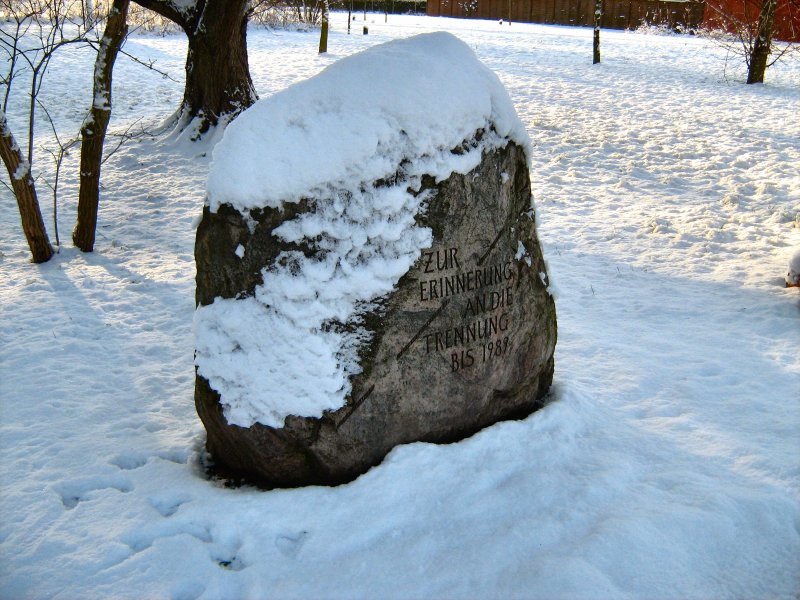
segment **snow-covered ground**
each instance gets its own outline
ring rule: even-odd
[[[200,464],[204,433],[193,406],[194,223],[201,210],[211,148],[173,136],[130,141],[105,165],[97,252],[84,256],[67,243],[75,219],[76,156],[66,164],[58,214],[62,251],[42,267],[30,264],[11,193],[0,193],[0,598],[798,598],[800,576],[800,294],[782,281],[800,236],[800,65],[797,61],[770,68],[765,86],[745,86],[742,67],[726,61],[725,50],[701,38],[603,31],[603,63],[592,67],[590,29],[423,18],[368,15],[369,35],[346,35],[343,15],[336,15],[327,57],[316,55],[317,34],[250,30],[250,62],[256,87],[263,98],[319,71],[340,57],[393,38],[446,28],[465,41],[503,81],[532,139],[531,174],[544,249],[557,290],[559,333],[552,403],[524,421],[501,423],[455,445],[415,444],[398,448],[380,465],[348,486],[264,492],[226,487],[205,478]],[[148,127],[167,117],[180,101],[185,41],[180,37],[139,36],[127,48],[172,73],[177,83],[121,59],[115,73],[113,126],[124,127],[141,118]],[[76,132],[90,98],[91,53],[67,50],[54,61],[44,96],[62,135]],[[43,180],[38,185],[50,234],[54,238],[51,200]],[[13,129],[21,132],[21,97],[8,115]],[[37,149],[38,165],[47,172],[47,154]]]

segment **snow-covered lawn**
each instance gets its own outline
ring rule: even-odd
[[[264,492],[226,488],[204,476],[201,465],[204,433],[193,407],[194,225],[202,207],[211,143],[193,144],[179,136],[139,139],[124,146],[105,166],[97,252],[85,256],[67,244],[74,221],[77,163],[69,158],[58,213],[62,252],[42,267],[29,263],[13,198],[5,188],[0,196],[0,598],[38,598],[796,598],[800,587],[800,292],[783,287],[783,277],[800,236],[800,62],[770,68],[765,86],[744,86],[742,68],[726,62],[725,51],[702,38],[603,31],[603,63],[592,67],[590,29],[395,16],[369,15],[369,35],[345,35],[345,16],[335,15],[329,56],[316,56],[317,34],[250,30],[250,66],[261,98],[306,78],[343,56],[390,39],[446,28],[468,43],[505,84],[533,142],[531,174],[545,255],[557,290],[559,334],[552,402],[524,421],[500,423],[458,444],[399,447],[380,465],[348,486]],[[151,127],[177,107],[183,86],[121,59],[115,72],[113,128],[141,119]],[[76,132],[90,97],[91,52],[66,51],[53,64],[44,96],[63,135]],[[139,36],[127,48],[182,79],[185,41],[176,37]],[[46,185],[37,184],[52,239],[52,208]],[[13,130],[22,131],[20,97],[8,115]],[[37,149],[39,167],[46,168],[46,153]]]

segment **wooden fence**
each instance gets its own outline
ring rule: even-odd
[[[706,0],[706,7],[704,25],[710,29],[718,29],[735,32],[745,24],[757,24],[762,2],[755,0]],[[778,0],[774,20],[774,39],[792,42],[800,42],[800,0]]]
[[[586,26],[593,25],[594,0],[427,0],[427,14],[431,16],[444,16],[487,19],[509,19],[520,22]],[[704,1],[650,0],[604,0],[604,12],[601,23],[602,28],[633,29],[643,24],[665,24],[671,27],[689,29],[698,27],[703,23]]]

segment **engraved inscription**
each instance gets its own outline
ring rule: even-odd
[[[429,301],[461,294],[499,285],[513,278],[512,261],[507,262],[484,267],[475,268],[465,272],[457,272],[430,278],[424,278],[419,281],[419,301]],[[424,268],[422,273],[428,273]],[[436,273],[435,269],[429,273]],[[430,264],[424,267],[429,268]]]
[[[483,255],[478,265],[464,268],[459,257],[459,248],[451,247],[423,253],[420,265],[420,278],[418,282],[418,300],[425,303],[440,302],[438,309],[425,325],[403,349],[400,356],[413,344],[419,340],[418,347],[427,354],[438,353],[445,355],[453,373],[475,367],[491,361],[501,360],[510,355],[512,344],[510,334],[513,306],[515,299],[514,284],[515,272],[513,259],[482,265],[488,254]],[[453,308],[448,312],[457,318],[455,323],[442,319],[445,323],[438,326],[433,322],[452,301]]]
[[[459,268],[457,256],[458,248],[450,248],[445,250],[438,250],[434,252],[423,252],[424,262],[423,273],[431,273],[446,270],[453,268]]]

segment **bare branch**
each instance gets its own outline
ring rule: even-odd
[[[135,63],[140,65],[159,74],[164,78],[172,81],[176,83],[181,83],[168,73],[160,69],[155,66],[156,61],[153,60],[149,61],[145,61],[132,54],[127,52],[123,48],[119,48],[119,53],[125,56]],[[93,49],[98,50],[101,45],[95,40],[88,40],[87,42]]]
[[[78,137],[69,140],[65,143],[62,143],[51,115],[46,106],[37,98],[37,102],[39,106],[44,112],[50,125],[58,147],[58,155],[54,150],[47,149],[47,151],[53,158],[55,165],[54,181],[52,185],[47,179],[43,179],[53,192],[53,221],[56,246],[60,248],[60,239],[58,229],[58,187],[61,169],[64,158],[70,149],[79,143]]]
[[[194,20],[194,13],[197,12],[197,2],[192,6],[187,8],[185,13],[178,9],[176,5],[168,0],[136,0],[136,4],[154,12],[179,25],[184,31],[188,31],[191,27],[191,21]]]
[[[174,82],[179,83],[179,81],[171,76],[170,74],[155,67],[155,61],[144,61],[120,48],[120,53],[122,54],[134,62],[161,75],[164,78]]]

